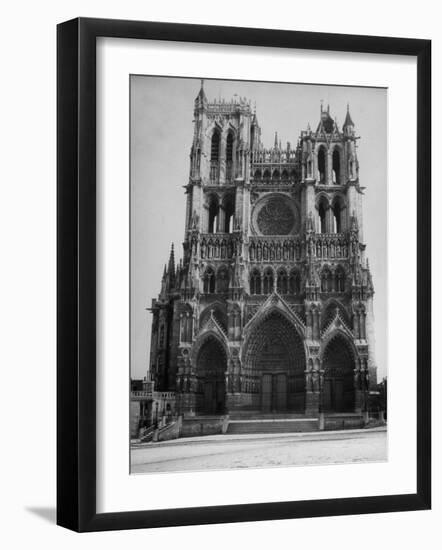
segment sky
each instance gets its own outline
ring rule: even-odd
[[[149,363],[151,315],[147,310],[159,292],[164,265],[168,260],[171,243],[174,243],[176,262],[182,257],[185,216],[185,200],[184,187],[188,182],[190,162],[189,156],[193,135],[193,104],[200,87],[200,79],[132,75],[130,81],[131,111],[130,115],[131,211],[131,377],[139,378],[145,377]],[[276,130],[284,147],[288,140],[295,146],[300,133],[309,123],[314,131],[319,121],[321,101],[330,107],[330,113],[342,128],[348,103],[357,134],[360,184],[365,188],[363,200],[364,236],[375,290],[374,305],[376,347],[375,352],[379,381],[387,374],[387,98],[387,89],[304,84],[212,80],[206,80],[204,86],[209,101],[222,98],[229,101],[235,95],[246,98],[255,104],[264,147],[272,147]]]

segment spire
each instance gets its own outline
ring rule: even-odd
[[[274,144],[274,148],[277,149],[278,147],[278,135],[276,131],[275,133]]]
[[[206,104],[207,103],[207,99],[204,88],[204,79],[201,79],[201,83],[199,92],[195,100],[195,106],[199,106],[198,105],[202,106]]]
[[[334,121],[330,115],[330,107],[328,104],[325,111],[323,104],[323,100],[321,100],[320,107],[320,121],[318,127],[316,131],[318,132],[322,131],[328,134],[332,133],[334,129]]]
[[[164,264],[164,269],[162,278],[163,282],[165,280],[167,275],[166,264]]]
[[[354,124],[351,117],[349,107],[349,103],[347,103],[347,108],[346,117],[344,122],[343,129],[347,128],[348,127],[354,127]]]
[[[168,275],[173,278],[175,274],[175,269],[174,250],[174,246],[172,242],[171,248],[168,266]]]

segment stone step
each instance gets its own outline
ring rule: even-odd
[[[281,418],[279,419],[240,420],[230,421],[227,430],[227,434],[246,434],[279,433],[310,432],[318,430],[318,419],[303,419]]]
[[[294,413],[290,412],[272,413],[263,413],[259,411],[236,411],[228,414],[231,421],[244,420],[248,420],[283,419],[306,419],[305,413]],[[309,418],[307,419],[312,419],[313,417]]]

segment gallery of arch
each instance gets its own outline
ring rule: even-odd
[[[312,129],[309,125],[293,138],[293,143],[281,144],[276,134],[272,147],[266,148],[262,142],[258,115],[248,99],[208,101],[203,81],[194,103],[194,131],[190,157],[190,174],[183,176],[187,205],[182,259],[176,262],[173,246],[163,274],[160,293],[151,306],[152,318],[149,375],[157,391],[173,394],[175,412],[186,418],[205,415],[289,413],[312,416],[321,411],[332,413],[356,413],[365,410],[369,389],[377,384],[374,353],[373,301],[374,291],[363,234],[362,205],[364,189],[360,182],[357,149],[358,136],[348,106],[343,125],[339,127],[328,106],[318,105],[318,121]]]

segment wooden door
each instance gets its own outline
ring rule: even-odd
[[[216,412],[219,413],[223,413],[225,409],[225,383],[223,382],[217,382],[216,385]]]
[[[334,381],[334,408],[337,412],[341,412],[345,410],[344,393],[344,384],[342,379],[337,379],[335,380]]]
[[[262,410],[265,412],[270,412],[272,407],[272,374],[264,374],[262,377]]]
[[[323,408],[325,411],[329,411],[333,408],[332,399],[332,380],[330,379],[325,379],[324,381],[323,394]]]
[[[213,383],[211,382],[205,382],[204,387],[204,411],[208,413],[210,413],[214,411],[214,407],[215,399]]]
[[[278,411],[283,411],[287,409],[287,378],[286,374],[277,374],[274,378],[275,394],[274,409]]]

